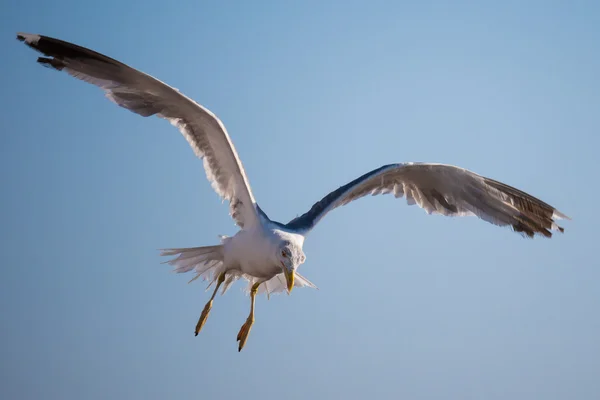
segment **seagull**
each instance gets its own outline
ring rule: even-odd
[[[193,279],[201,278],[209,282],[208,289],[215,284],[212,294],[202,311],[195,329],[196,337],[205,324],[213,305],[213,301],[221,286],[223,295],[234,281],[242,279],[248,282],[247,291],[250,298],[250,313],[237,334],[238,352],[244,347],[254,322],[255,299],[257,294],[290,293],[294,287],[317,287],[299,273],[298,268],[306,259],[303,249],[305,238],[321,219],[331,211],[367,195],[393,194],[396,198],[405,197],[408,205],[417,205],[427,213],[448,216],[475,216],[491,224],[509,227],[525,237],[552,237],[552,231],[565,232],[554,220],[571,219],[552,206],[516,188],[456,166],[436,163],[412,162],[389,164],[372,170],[334,190],[313,205],[308,211],[286,223],[271,220],[256,202],[243,166],[225,127],[216,115],[179,91],[153,77],[112,58],[76,44],[37,34],[17,33],[17,39],[46,56],[36,59],[41,65],[60,71],[101,88],[108,99],[120,106],[143,117],[156,116],[167,120],[181,132],[198,158],[202,159],[207,178],[218,195],[229,204],[229,214],[240,229],[233,237],[220,236],[220,244],[200,247],[163,249],[160,255],[172,257],[167,262],[178,273],[195,272]]]

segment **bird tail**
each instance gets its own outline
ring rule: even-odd
[[[206,280],[210,280],[209,288],[222,271],[224,256],[223,245],[208,246],[187,248],[182,248],[162,249],[160,256],[170,256],[175,257],[170,260],[163,262],[165,263],[174,266],[173,272],[178,273],[185,273],[193,270],[196,274],[189,282],[191,282],[199,278]],[[229,285],[226,284],[224,288],[223,293],[225,292]],[[227,279],[225,283],[232,284]]]
[[[277,294],[285,292],[287,289],[286,281],[283,273],[281,273],[268,280],[259,285],[257,293],[258,295],[265,293],[269,298],[271,294]],[[318,287],[296,271],[295,274],[295,278],[294,287],[309,287],[314,289],[318,289]],[[251,279],[247,288],[247,292],[249,293],[253,284],[258,281],[255,279]]]

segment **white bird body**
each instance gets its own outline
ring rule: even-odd
[[[257,293],[264,293],[268,295],[285,291],[286,287],[286,281],[281,260],[277,257],[278,249],[290,244],[297,252],[301,253],[305,237],[287,229],[281,224],[270,220],[261,212],[259,223],[251,226],[242,228],[232,237],[221,236],[222,245],[188,248],[163,249],[162,255],[171,256],[178,256],[165,262],[174,266],[177,273],[185,273],[193,270],[196,274],[192,281],[200,277],[210,281],[212,285],[220,274],[225,274],[230,278],[224,282],[223,294],[235,280],[242,278],[248,281],[248,292],[254,284],[259,284]],[[302,252],[299,261],[294,266],[295,277],[294,282],[294,287],[302,287],[307,286],[317,288],[314,284],[298,273],[297,268],[306,260]]]
[[[431,163],[402,163],[385,165],[370,171],[333,191],[314,204],[309,211],[285,224],[270,220],[257,204],[251,190],[247,176],[233,144],[222,122],[210,111],[166,84],[125,64],[89,49],[67,42],[41,35],[19,33],[16,38],[48,57],[37,58],[40,64],[66,73],[102,88],[109,99],[118,105],[144,117],[155,115],[168,121],[179,129],[198,157],[203,159],[207,177],[218,195],[229,202],[230,214],[240,229],[233,237],[224,237],[220,245],[191,248],[166,249],[161,254],[176,257],[168,261],[178,273],[193,271],[197,274],[192,280],[201,277],[217,284],[212,296],[205,307],[196,328],[196,335],[200,331],[210,311],[214,297],[222,283],[224,294],[231,283],[240,278],[248,280],[252,306],[250,316],[238,333],[239,351],[243,347],[254,320],[254,298],[257,293],[277,293],[287,289],[289,293],[294,286],[317,287],[298,273],[297,269],[305,260],[303,249],[305,237],[325,215],[334,209],[370,194],[374,195],[391,193],[396,197],[404,197],[409,205],[416,204],[428,213],[449,216],[474,216],[498,226],[508,226],[527,237],[541,235],[550,238],[554,229],[563,233],[563,228],[557,225],[555,219],[569,219],[553,207],[534,197],[513,187],[456,166]]]
[[[237,232],[231,239],[224,242],[224,263],[227,269],[239,270],[243,274],[253,277],[266,280],[270,279],[281,272],[281,266],[273,256],[276,252],[278,245],[278,239],[274,232],[266,227],[261,225],[250,230],[243,229]]]

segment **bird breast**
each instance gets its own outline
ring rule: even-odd
[[[278,263],[275,256],[277,244],[275,238],[268,234],[268,232],[262,229],[254,230],[241,230],[226,243],[224,249],[224,261],[228,269],[238,269],[243,273],[261,279],[269,279],[277,274],[281,272],[281,267]]]

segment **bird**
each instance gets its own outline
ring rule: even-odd
[[[195,273],[190,282],[199,278],[209,282],[207,290],[214,284],[214,289],[199,318],[194,331],[196,337],[202,329],[211,311],[215,297],[220,288],[222,296],[238,279],[247,281],[246,291],[250,298],[250,311],[237,336],[238,353],[244,348],[255,319],[255,299],[258,294],[291,293],[294,287],[318,288],[297,271],[306,259],[303,249],[305,239],[314,227],[331,211],[365,196],[391,194],[397,198],[404,197],[408,205],[417,205],[427,213],[445,216],[473,216],[497,226],[508,227],[525,237],[552,237],[552,231],[565,232],[555,221],[570,218],[552,206],[514,187],[454,165],[422,162],[407,162],[382,165],[331,191],[304,213],[285,223],[270,219],[256,201],[240,158],[222,121],[212,112],[176,89],[143,72],[95,51],[75,44],[39,34],[17,33],[17,39],[45,56],[36,59],[41,65],[60,71],[101,88],[107,98],[121,107],[143,117],[156,116],[166,120],[177,128],[202,162],[208,180],[217,194],[229,204],[229,214],[239,229],[233,237],[220,236],[220,244],[201,247],[161,249],[161,256],[170,257],[167,262],[176,273]]]

